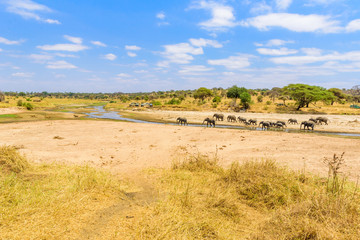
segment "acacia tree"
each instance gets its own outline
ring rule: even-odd
[[[201,99],[203,102],[205,98],[213,96],[213,92],[211,90],[204,87],[199,87],[201,88],[197,89],[193,95],[195,99]]]
[[[229,98],[234,98],[235,101],[235,103],[238,97],[241,101],[242,106],[246,109],[248,109],[250,108],[251,96],[246,88],[242,87],[240,87],[240,88],[235,85],[234,86],[228,89],[227,96]]]
[[[297,110],[298,110],[303,107],[308,107],[310,103],[320,101],[320,100],[327,101],[333,98],[334,98],[334,94],[328,91],[324,88],[317,86],[312,86],[304,84],[288,84],[290,85],[284,87],[283,90],[284,95],[286,95],[295,100],[297,105]]]
[[[334,97],[334,98],[329,100],[331,100],[331,105],[335,104],[333,103],[335,102],[342,103],[346,100],[347,96],[347,95],[342,92],[343,91],[337,88],[331,88],[327,90],[332,93],[333,93]]]

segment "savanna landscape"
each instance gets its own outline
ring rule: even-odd
[[[47,0],[0,0],[0,240],[360,240],[360,10],[358,1],[342,0],[202,0],[166,1],[133,0],[129,1]]]
[[[357,101],[357,88],[341,91],[343,98],[332,101],[321,97],[296,111],[299,101],[286,95],[285,89],[253,90],[233,86],[229,89],[200,89],[189,91],[177,91],[130,94],[83,94],[23,93],[9,92],[1,93],[0,123],[1,155],[1,220],[0,231],[3,239],[39,239],[278,239],[357,239],[359,235],[359,206],[360,136],[359,109],[351,108]],[[300,129],[300,122],[325,116],[329,120],[328,124],[315,123],[315,130]],[[259,122],[286,121],[285,127],[260,128]],[[216,120],[215,128],[202,125],[205,118],[216,119],[215,113],[224,115],[224,120]],[[250,97],[246,104],[232,95],[233,90],[248,93]],[[122,120],[100,118],[104,112],[111,112],[126,119]],[[238,121],[238,117],[257,120],[257,126]],[[209,94],[201,99],[196,95],[205,90]],[[186,118],[187,124],[179,124],[177,117]],[[289,118],[298,120],[298,124],[287,123]],[[230,115],[236,116],[236,122],[226,119]],[[130,122],[139,119],[143,122]]]

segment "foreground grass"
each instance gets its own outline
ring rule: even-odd
[[[120,201],[124,195],[123,190],[125,186],[108,174],[86,166],[38,165],[31,165],[26,161],[25,157],[20,155],[13,147],[3,146],[0,149],[1,156],[0,159],[0,239],[80,239],[82,234],[82,229],[86,227],[86,223],[90,222],[96,212],[111,205],[115,202]]]
[[[116,229],[119,239],[358,239],[360,235],[360,199],[353,186],[347,185],[347,189],[335,194],[326,191],[327,182],[322,179],[293,172],[278,166],[272,161],[252,162],[241,165],[234,163],[228,170],[218,166],[216,161],[202,156],[198,156],[182,163],[175,163],[171,171],[151,172],[153,177],[157,177],[163,199],[157,203],[146,208],[139,209],[136,218],[131,222],[120,221]]]
[[[137,179],[139,191],[131,192],[126,184],[117,180],[112,176],[89,167],[50,165],[32,165],[12,147],[2,146],[1,150],[0,165],[0,238],[7,239],[275,239],[358,239],[360,235],[360,196],[355,185],[344,181],[334,190],[330,179],[324,179],[291,171],[276,164],[272,161],[249,162],[241,165],[236,162],[226,169],[218,165],[217,159],[201,155],[191,156],[186,160],[174,163],[171,169],[152,169],[144,171],[141,182]],[[122,198],[129,197],[125,205]]]

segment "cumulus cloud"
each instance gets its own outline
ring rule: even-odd
[[[200,38],[198,39],[189,39],[189,41],[193,46],[200,47],[205,47],[210,46],[215,48],[219,48],[223,47],[223,45],[219,43],[219,42],[215,40],[212,40]]]
[[[125,48],[127,50],[137,51],[141,50],[141,47],[134,45],[126,45]]]
[[[271,28],[276,27],[284,28],[296,32],[313,32],[332,33],[336,33],[342,30],[339,26],[339,21],[332,20],[330,16],[319,15],[313,14],[309,15],[305,15],[285,13],[270,13],[272,14],[263,15],[255,17],[242,21],[241,25],[247,27],[254,27],[265,32]]]
[[[203,0],[194,2],[193,3],[190,7],[190,9],[202,9],[206,10],[210,12],[212,17],[209,20],[199,23],[200,27],[206,30],[211,31],[225,31],[237,25],[235,16],[234,15],[234,9],[230,6],[228,6],[218,2]]]
[[[348,24],[345,29],[346,29],[347,32],[352,32],[359,31],[360,29],[360,19],[355,19],[357,20],[354,20],[348,23]]]
[[[9,40],[3,37],[0,37],[0,43],[8,45],[16,45],[21,43],[21,41],[17,41]]]
[[[223,45],[214,40],[200,38],[198,39],[189,39],[189,43],[182,43],[162,46],[166,49],[160,54],[168,60],[166,61],[162,61],[157,64],[160,67],[168,67],[170,63],[187,64],[194,60],[194,55],[200,55],[204,54],[203,47],[210,47],[221,48]]]
[[[298,51],[294,49],[283,48],[277,49],[261,48],[256,49],[258,53],[259,53],[263,55],[271,55],[275,56],[284,55],[296,54]]]
[[[212,60],[208,60],[208,64],[213,65],[217,65],[226,67],[228,69],[233,70],[238,69],[242,69],[247,67],[250,66],[249,57],[250,56],[230,56],[230,57],[223,59]]]
[[[63,61],[58,61],[48,62],[48,65],[46,67],[50,69],[73,69],[77,68],[77,67],[67,62],[62,60]]]
[[[44,63],[48,61],[53,59],[53,56],[45,54],[30,54],[32,55],[27,56],[35,62],[40,63]]]
[[[114,61],[117,57],[115,54],[109,53],[110,54],[106,54],[104,57],[104,59],[111,60],[109,61]]]
[[[82,39],[77,37],[73,37],[66,35],[64,35],[64,38],[73,43],[68,44],[62,44],[48,45],[38,46],[36,47],[45,51],[62,51],[77,52],[82,51],[88,49],[88,47],[83,45],[82,44]]]
[[[57,20],[44,18],[39,15],[38,12],[45,13],[49,13],[53,11],[48,7],[30,0],[5,0],[5,4],[7,5],[6,11],[19,15],[25,19],[33,19],[37,21],[43,22],[51,24],[62,24]]]
[[[99,41],[91,41],[92,44],[98,46],[102,47],[106,47],[107,45],[106,44]]]

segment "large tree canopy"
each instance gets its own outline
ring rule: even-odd
[[[324,88],[317,86],[312,86],[304,84],[290,84],[282,89],[284,90],[283,94],[287,95],[296,101],[297,106],[297,110],[298,110],[303,107],[308,107],[310,103],[323,100],[324,101],[328,101],[334,98],[334,94],[328,91]]]
[[[203,101],[205,98],[213,96],[213,92],[211,90],[204,87],[201,87],[195,91],[194,95],[193,95],[195,99],[201,99]]]
[[[227,90],[227,97],[229,98],[233,98],[236,100],[238,97],[241,101],[241,103],[244,108],[247,109],[250,107],[251,97],[251,96],[246,88],[242,87],[238,87],[235,85]]]

